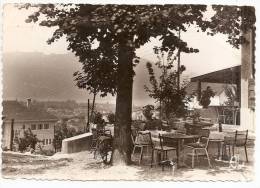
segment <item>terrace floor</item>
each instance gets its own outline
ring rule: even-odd
[[[165,168],[164,172],[159,165],[150,169],[150,156],[145,155],[141,165],[138,165],[138,152],[133,158],[135,164],[128,166],[106,166],[101,162],[93,159],[93,154],[87,151],[71,154],[62,154],[58,153],[50,157],[43,156],[27,155],[11,152],[4,152],[2,155],[2,174],[3,178],[11,178],[42,179],[71,180],[154,180],[171,180],[176,181],[180,180],[193,181],[197,180],[206,181],[212,180],[217,181],[233,180],[234,181],[250,181],[254,179],[254,167],[253,156],[254,150],[252,147],[248,149],[250,163],[245,163],[241,169],[231,169],[228,162],[216,161],[212,158],[211,160],[213,168],[208,168],[207,164],[207,160],[203,158],[196,164],[194,169],[187,167],[173,170],[170,168]],[[244,161],[244,152],[239,151],[241,161]],[[186,163],[188,166],[190,160],[186,159]]]

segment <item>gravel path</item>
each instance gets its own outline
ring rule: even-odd
[[[249,181],[254,179],[253,165],[252,163],[246,164],[241,170],[236,170],[229,168],[228,164],[220,163],[213,163],[214,167],[210,169],[202,162],[200,166],[194,169],[188,168],[179,169],[174,171],[167,167],[164,172],[158,167],[150,168],[148,160],[142,165],[122,166],[104,166],[102,162],[93,159],[93,155],[88,151],[72,154],[60,154],[58,153],[50,157],[18,154],[12,152],[3,153],[2,157],[3,161],[2,166],[2,176],[5,178],[15,178],[38,179],[44,179],[75,180],[175,180],[173,181],[184,180],[193,181],[198,180],[207,181],[211,180],[220,181],[232,180],[237,181]]]

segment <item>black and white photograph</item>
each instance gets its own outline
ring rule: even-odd
[[[49,1],[45,3],[9,3],[5,1],[2,6],[2,45],[1,74],[2,78],[1,149],[2,162],[1,171],[3,179],[65,180],[84,181],[120,180],[157,181],[241,181],[246,182],[256,180],[256,146],[256,42],[256,7],[251,4],[179,4],[174,2],[166,4],[151,4],[83,3],[57,3]]]

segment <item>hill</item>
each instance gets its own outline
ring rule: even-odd
[[[81,68],[81,64],[78,62],[76,57],[72,53],[64,54],[51,54],[47,55],[39,52],[19,52],[15,53],[3,53],[3,99],[14,99],[23,100],[27,98],[30,98],[38,100],[60,100],[58,101],[67,100],[76,100],[82,102],[86,102],[88,98],[92,99],[92,96],[85,90],[77,89],[73,80],[73,73]],[[146,68],[146,60],[141,59],[139,64],[135,68],[136,76],[134,77],[133,96],[133,105],[145,105],[154,101],[148,97],[148,96],[144,89],[144,85],[149,83],[148,72]],[[115,97],[109,96],[105,98],[97,98],[97,102],[106,103],[115,103]]]

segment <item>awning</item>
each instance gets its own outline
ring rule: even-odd
[[[232,67],[209,73],[195,77],[191,78],[191,82],[195,82],[200,81],[200,82],[217,83],[221,83],[236,84],[240,83],[240,79],[241,65],[233,67]]]

